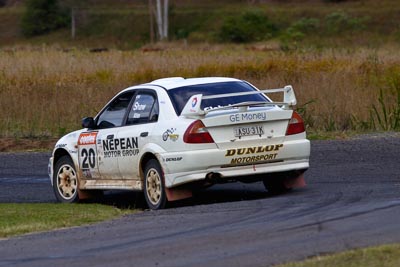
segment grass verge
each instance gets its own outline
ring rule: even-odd
[[[304,51],[296,53],[288,53],[280,51],[256,50],[252,47],[223,45],[211,46],[186,46],[176,43],[158,47],[160,51],[145,52],[140,50],[130,51],[110,51],[99,54],[78,50],[66,52],[49,47],[43,47],[40,51],[34,50],[0,51],[0,137],[21,139],[28,138],[46,139],[59,137],[80,127],[81,118],[89,116],[94,116],[113,95],[126,87],[160,78],[177,76],[188,77],[223,76],[244,79],[263,89],[280,87],[290,84],[294,86],[298,102],[297,109],[304,119],[308,130],[329,132],[358,131],[400,130],[400,56],[397,48],[372,49]]]
[[[318,266],[331,267],[356,267],[360,266],[367,267],[395,267],[400,266],[400,244],[393,244],[391,245],[382,245],[382,246],[359,249],[344,252],[332,255],[324,256],[321,257],[319,256],[301,262],[284,264],[285,265],[279,265],[276,267],[314,267]]]
[[[45,231],[67,227],[78,226],[94,223],[119,217],[125,214],[133,213],[135,211],[129,210],[121,210],[111,206],[96,204],[87,204],[83,205],[77,204],[45,204],[41,203],[21,204],[10,204],[0,203],[0,238],[4,238],[34,232]]]
[[[0,152],[51,152],[53,149],[58,139],[56,138],[10,138],[0,137]]]

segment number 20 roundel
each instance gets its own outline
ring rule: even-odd
[[[97,132],[92,132],[88,133],[81,133],[78,140],[79,150],[79,160],[81,168],[82,169],[92,169],[96,167],[96,151],[95,153],[96,146],[96,142]]]

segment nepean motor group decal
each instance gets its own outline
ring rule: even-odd
[[[244,148],[232,149],[228,149],[224,157],[232,157],[230,164],[240,164],[253,163],[271,160],[276,159],[278,152],[283,146],[283,144],[276,144],[278,145],[273,145],[259,146]],[[257,153],[259,155],[253,155]],[[239,157],[234,157],[235,156],[241,156]]]
[[[135,156],[139,154],[138,143],[138,137],[128,137],[130,138],[126,138],[108,139],[102,140],[102,142],[104,153],[104,158],[116,157]]]

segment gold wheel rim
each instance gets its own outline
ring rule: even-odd
[[[57,187],[60,194],[64,199],[68,200],[72,199],[75,195],[77,191],[77,185],[78,183],[76,173],[75,171],[70,165],[66,164],[61,167],[57,175]]]
[[[153,168],[152,168],[147,172],[146,179],[146,192],[149,200],[153,205],[157,205],[159,202],[161,198],[161,191],[162,193],[161,184],[161,178],[157,170]]]

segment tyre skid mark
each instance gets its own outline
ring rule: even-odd
[[[1,177],[0,180],[0,184],[46,184],[46,183],[50,184],[50,182],[49,178],[39,177]]]
[[[349,214],[338,216],[331,218],[310,223],[300,225],[293,227],[285,228],[278,231],[280,232],[285,232],[294,230],[298,230],[304,228],[316,226],[321,227],[317,225],[326,223],[333,222],[364,215],[373,212],[382,210],[389,209],[396,207],[400,207],[400,200],[398,201],[392,201],[388,204],[382,205],[382,206],[370,209],[366,209],[361,211],[355,212],[353,212]]]

